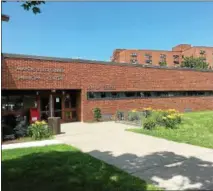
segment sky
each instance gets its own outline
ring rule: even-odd
[[[213,2],[48,2],[40,7],[43,13],[35,15],[31,12],[26,11],[16,2],[2,3],[2,13],[10,16],[9,22],[2,22],[2,53],[8,53],[27,54],[32,55],[71,58],[76,58],[100,60],[109,61],[112,54],[113,50],[118,48],[125,49],[154,49],[171,50],[172,47],[178,44],[190,44],[200,46],[213,46]]]

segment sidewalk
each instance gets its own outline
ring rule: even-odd
[[[199,189],[213,189],[213,150],[186,144],[178,143],[145,135],[138,134],[131,132],[125,131],[126,125],[110,122],[106,122],[102,123],[94,123],[90,124],[82,123],[72,123],[63,125],[62,130],[65,134],[57,136],[57,139],[67,144],[72,145],[93,156],[117,167],[131,174],[165,189],[168,190]]]
[[[36,147],[50,145],[61,144],[61,142],[57,140],[45,140],[41,141],[33,141],[29,142],[17,143],[2,145],[2,150],[10,149],[25,148],[32,147]]]

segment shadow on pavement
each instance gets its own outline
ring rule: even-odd
[[[180,190],[209,189],[213,190],[213,163],[211,162],[201,160],[195,157],[189,157],[189,158],[176,154],[172,152],[156,152],[146,156],[142,157],[138,157],[137,155],[129,154],[128,153],[118,156],[114,156],[109,152],[101,152],[96,150],[88,153],[95,157],[105,161],[110,164],[113,164],[123,170],[128,172],[133,175],[141,178],[155,185],[166,189],[167,190]]]

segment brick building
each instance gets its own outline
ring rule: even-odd
[[[157,66],[124,64],[120,63],[71,59],[45,57],[10,54],[3,54],[2,65],[2,115],[12,114],[11,113],[23,115],[31,108],[36,108],[39,112],[39,118],[44,119],[49,116],[56,116],[61,117],[62,122],[73,121],[87,121],[93,119],[92,109],[98,106],[101,110],[103,115],[112,115],[118,110],[129,110],[137,108],[151,107],[157,109],[163,109],[174,108],[183,111],[190,108],[192,111],[209,110],[213,110],[213,71],[209,70],[203,71],[199,71],[190,69],[172,68],[161,68]]]
[[[111,56],[111,61],[121,63],[142,64],[146,64],[159,65],[161,61],[162,62],[166,62],[168,66],[179,66],[182,61],[183,58],[191,56],[196,57],[203,57],[209,65],[209,66],[213,67],[213,47],[196,46],[192,46],[188,44],[181,44],[174,47],[173,47],[171,51],[161,50],[140,50],[134,49],[136,50],[124,49],[116,49],[113,53],[112,58]]]

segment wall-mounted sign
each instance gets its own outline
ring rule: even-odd
[[[63,80],[63,77],[61,76],[49,76],[45,77],[35,76],[20,76],[19,75],[18,80],[46,80],[50,81],[57,80],[58,81]]]
[[[16,70],[19,71],[35,72],[43,72],[58,73],[64,73],[64,69],[62,68],[41,68],[27,67],[17,67]]]
[[[111,85],[97,86],[95,85],[91,85],[86,89],[90,91],[95,90],[116,90],[115,86]]]
[[[42,68],[26,67],[17,67],[16,69],[17,71],[28,72],[33,72],[31,73],[35,72],[40,73],[38,72],[60,73],[64,73],[64,69],[62,68]],[[28,73],[29,75],[24,76],[20,76],[19,75],[18,80],[45,80],[52,81],[56,80],[58,81],[63,80],[63,77],[61,76],[47,76],[43,77],[39,76],[31,75]]]

